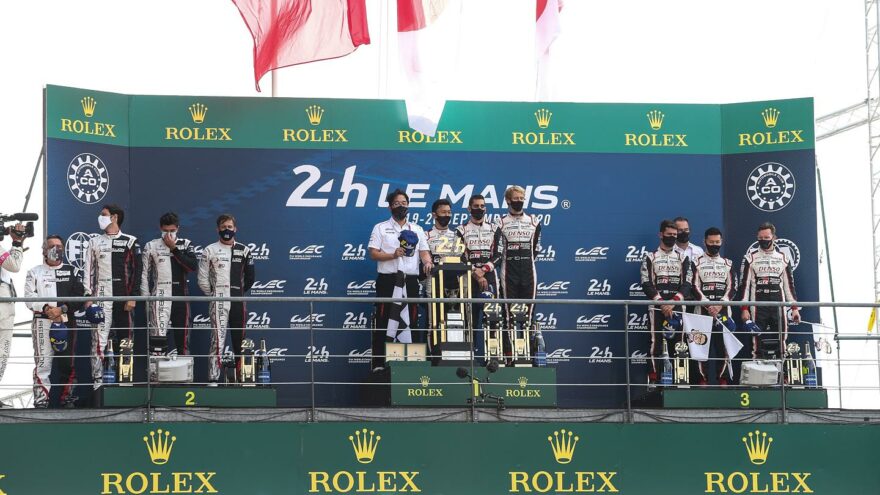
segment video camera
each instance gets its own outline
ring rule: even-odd
[[[6,235],[12,235],[13,232],[19,237],[25,238],[34,236],[34,227],[33,222],[38,220],[39,218],[38,214],[32,213],[15,213],[17,214],[7,215],[0,214],[0,241],[2,241]],[[14,230],[12,226],[7,227],[2,224],[14,222],[20,223],[22,222],[26,222],[24,230]]]

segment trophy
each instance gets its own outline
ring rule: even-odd
[[[532,362],[530,343],[530,333],[532,324],[528,305],[524,304],[510,304],[508,311],[508,329],[512,346],[512,356],[513,366],[518,367],[532,367]]]
[[[257,354],[256,362],[257,374],[257,382],[261,385],[267,385],[271,383],[271,376],[270,361],[268,355],[265,339],[260,339],[260,347],[256,354]]]
[[[116,366],[116,361],[113,349],[113,343],[112,339],[109,339],[105,353],[103,364],[103,369],[102,382],[105,384],[116,384],[116,374],[115,370]]]
[[[240,358],[240,382],[245,386],[254,386],[256,381],[256,372],[254,348],[254,341],[251,339],[244,339],[242,342],[242,355]]]
[[[453,364],[447,362],[470,360],[473,351],[471,327],[472,320],[469,308],[465,303],[455,303],[435,302],[430,304],[430,324],[431,332],[429,341],[435,364]],[[429,279],[429,297],[434,298],[472,298],[471,264],[462,262],[460,255],[454,254],[463,250],[463,246],[452,247],[448,241],[438,246],[434,258],[435,264]]]
[[[482,317],[485,357],[486,364],[496,359],[500,366],[504,365],[504,348],[502,332],[503,316],[501,304],[491,301],[484,304]]]
[[[688,344],[680,341],[675,344],[674,369],[674,383],[677,385],[689,385],[689,379],[688,348]]]
[[[786,372],[789,385],[796,386],[804,386],[803,362],[803,358],[800,352],[800,345],[794,342],[790,342],[786,347],[786,354],[787,358],[786,363]]]
[[[119,377],[120,385],[124,385],[129,386],[133,385],[133,374],[134,370],[133,353],[134,340],[129,338],[127,339],[121,339],[120,344],[119,373]]]

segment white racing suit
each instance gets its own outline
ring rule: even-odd
[[[174,250],[170,250],[161,238],[150,241],[145,245],[143,255],[143,267],[140,285],[141,294],[145,296],[188,296],[188,274],[198,269],[198,258],[188,239],[176,239]],[[170,349],[167,340],[169,328],[173,336],[176,350],[179,355],[187,354],[189,345],[189,302],[172,302],[167,300],[146,303],[147,319],[151,343],[150,350],[160,346],[165,354]]]
[[[0,297],[15,297],[15,292],[10,273],[14,273],[20,270],[24,252],[20,246],[14,246],[8,251],[0,246]],[[10,352],[13,332],[15,311],[14,303],[0,303],[0,380],[2,380]]]

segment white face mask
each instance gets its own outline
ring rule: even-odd
[[[98,217],[98,224],[101,230],[106,230],[106,229],[112,222],[111,217],[109,216],[104,216],[102,215]]]
[[[177,236],[177,231],[160,231],[162,237],[167,237],[172,240],[176,240]]]

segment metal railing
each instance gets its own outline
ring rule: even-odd
[[[302,328],[277,327],[259,328],[271,343],[276,332],[294,332],[301,336],[307,332],[308,349],[304,353],[277,352],[273,354],[273,378],[280,375],[286,359],[302,359],[307,366],[298,365],[293,379],[273,380],[272,386],[298,398],[291,406],[309,409],[311,418],[316,417],[318,410],[340,406],[340,400],[324,400],[342,389],[348,406],[358,407],[365,402],[351,398],[364,389],[376,390],[375,395],[387,393],[380,387],[399,386],[419,386],[419,382],[390,384],[376,380],[376,375],[364,368],[362,380],[330,378],[320,368],[324,361],[355,359],[354,367],[367,359],[366,352],[358,355],[330,353],[322,343],[329,337],[340,332],[373,332],[372,328],[322,327],[312,320],[317,308],[331,307],[334,311],[344,310],[346,306],[405,301],[390,298],[340,297],[239,297],[218,298],[202,296],[166,297],[123,297],[65,298],[66,302],[137,301],[136,311],[143,311],[143,303],[163,301],[198,303],[225,302],[264,303],[307,306],[309,318],[298,323]],[[642,325],[632,326],[630,316],[632,310],[644,310],[657,303],[647,300],[497,299],[493,301],[504,304],[535,304],[542,309],[563,306],[593,307],[598,306],[616,306],[624,315],[624,328],[556,328],[544,331],[552,367],[555,335],[576,334],[588,340],[597,336],[623,336],[623,356],[613,352],[604,355],[567,353],[555,357],[569,361],[567,368],[583,369],[587,378],[596,360],[613,366],[624,362],[624,380],[606,383],[587,380],[552,383],[529,383],[530,386],[551,386],[559,390],[583,390],[587,394],[623,390],[624,402],[599,407],[610,410],[622,410],[627,421],[632,421],[634,410],[645,407],[633,402],[641,396],[664,388],[638,381],[634,378],[634,366],[642,366],[644,357],[633,339],[643,339],[652,331]],[[880,340],[880,336],[841,331],[812,322],[813,330],[795,335],[813,335],[810,341],[816,348],[815,356],[823,372],[821,387],[833,401],[836,395],[838,408],[844,404],[843,392],[865,396],[874,403],[880,396],[880,383],[863,375],[864,367],[876,368],[876,376],[880,376],[880,356],[876,359],[864,357],[844,358],[841,354],[841,342]],[[786,319],[784,302],[702,302],[678,301],[675,306],[751,306],[776,308],[781,321]],[[153,408],[151,388],[157,385],[149,380],[149,352],[134,355],[141,379],[133,384],[147,388],[147,411]],[[790,409],[787,395],[795,388],[785,384],[781,373],[778,384],[763,388],[778,392],[780,419],[785,422]],[[800,308],[818,308],[833,307],[839,310],[874,308],[872,303],[844,303],[798,302]],[[27,404],[19,391],[31,387],[32,383],[4,383],[0,388],[0,398],[15,393],[19,404]],[[404,300],[421,305],[433,303],[449,303],[484,304],[487,300],[450,298],[442,299],[421,298]],[[12,354],[9,358],[10,367],[33,365],[33,355]],[[461,365],[472,375],[485,366],[480,356],[473,356]],[[472,387],[471,380],[431,383],[439,386]],[[0,298],[0,302],[38,302],[46,298]],[[208,354],[195,355],[197,368],[207,367]],[[470,410],[472,419],[477,416],[477,401],[458,406]],[[754,359],[741,353],[732,360],[740,363]],[[719,384],[708,384],[693,388],[721,389],[726,387]],[[777,361],[784,369],[788,358],[783,351]],[[470,341],[479,343],[478,328],[470,333]],[[72,329],[84,337],[92,328]],[[750,333],[738,330],[735,334],[742,341]],[[493,385],[514,386],[518,384],[492,381]],[[212,329],[191,327],[193,332],[208,331]],[[74,355],[73,358],[92,358],[92,355]],[[709,362],[725,359],[714,355]],[[146,336],[143,326],[134,328]],[[852,378],[848,368],[857,369]],[[784,341],[780,328],[777,339]],[[78,387],[88,387],[90,383],[80,383]],[[424,334],[431,330],[413,330]],[[817,340],[817,324],[821,330]],[[190,385],[206,385],[202,382]]]

